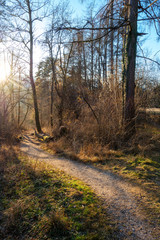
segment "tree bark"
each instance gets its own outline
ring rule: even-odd
[[[57,62],[53,59],[53,55],[52,50],[51,48],[51,61],[52,71],[52,75],[51,90],[51,98],[50,113],[50,124],[52,129],[53,125],[53,110],[54,96],[54,91],[53,93],[54,89],[54,85],[56,82],[56,77],[55,62]]]
[[[94,88],[94,47],[93,38],[94,34],[93,29],[91,32],[91,41],[92,39],[91,44],[91,87],[90,87],[92,91]],[[93,22],[92,23],[92,28],[94,27]]]
[[[21,96],[21,80],[20,71],[20,67],[19,70],[19,80],[18,93],[18,115],[17,119],[18,123],[18,126],[20,126],[21,112],[21,104],[20,100]]]
[[[33,31],[32,27],[33,27],[32,15],[32,11],[30,6],[30,2],[31,1],[27,0],[27,4],[29,17],[28,24],[29,22],[29,28],[30,42],[30,46],[29,50],[30,56],[30,81],[32,89],[33,99],[35,115],[35,121],[37,130],[40,134],[41,131],[42,133],[41,126],[39,118],[39,112],[37,100],[37,95],[34,81],[33,74]]]
[[[103,67],[103,84],[107,84],[107,52],[108,48],[107,50],[108,44],[108,42],[106,37],[105,36],[104,45],[105,45],[104,48],[104,52]]]
[[[114,66],[114,58],[113,49],[114,35],[114,31],[111,31],[111,35],[110,39],[111,37],[110,41],[111,39],[110,53],[111,67],[110,71],[111,73],[111,81],[113,81]],[[113,28],[113,8],[114,0],[111,0],[111,28]]]
[[[126,137],[129,138],[135,133],[135,107],[134,103],[135,87],[135,77],[136,57],[137,37],[137,25],[138,5],[138,0],[130,0],[129,10],[129,29],[127,37],[126,54],[126,64],[125,91],[125,98],[124,115],[125,127]]]

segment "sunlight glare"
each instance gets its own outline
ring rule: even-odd
[[[4,60],[0,59],[0,82],[3,82],[8,79],[6,78],[9,76],[10,72],[10,67],[8,63],[4,62]]]

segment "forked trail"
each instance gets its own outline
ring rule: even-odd
[[[21,145],[21,151],[33,158],[37,158],[37,165],[39,160],[48,163],[52,165],[56,168],[62,170],[66,173],[81,180],[90,186],[95,192],[99,196],[103,199],[108,211],[113,217],[113,219],[117,222],[120,233],[119,239],[133,239],[137,240],[140,239],[149,240],[156,239],[156,240],[160,239],[160,236],[155,236],[159,227],[149,224],[147,220],[144,215],[140,209],[139,203],[141,198],[143,194],[140,188],[134,187],[123,179],[107,171],[98,170],[98,169],[92,166],[81,163],[64,158],[55,156],[48,153],[41,149],[39,142],[35,140],[34,136],[29,135],[25,135],[24,140]]]

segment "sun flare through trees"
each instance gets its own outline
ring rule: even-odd
[[[91,141],[106,143],[112,142],[116,146],[120,140],[130,139],[136,132],[136,120],[141,108],[154,107],[154,102],[158,102],[157,95],[151,97],[150,91],[159,87],[159,78],[153,76],[153,71],[159,71],[159,48],[154,58],[148,56],[146,51],[143,47],[143,43],[147,41],[147,37],[149,30],[154,28],[159,39],[159,1],[135,1],[109,0],[100,3],[92,2],[88,5],[87,1],[82,3],[87,7],[85,15],[76,19],[76,14],[72,12],[69,3],[64,2],[24,0],[22,1],[15,0],[11,1],[1,1],[0,14],[2,24],[0,29],[1,35],[0,43],[3,50],[0,54],[0,80],[4,86],[1,90],[6,97],[8,121],[20,126],[24,125],[36,128],[39,133],[43,127],[50,128],[51,133],[64,126],[73,134],[72,138],[77,140],[82,131]],[[39,48],[42,54],[37,53]]]

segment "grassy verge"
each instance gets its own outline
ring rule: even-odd
[[[75,153],[74,149],[70,147],[68,141],[63,138],[54,143],[47,144],[47,148],[53,153],[69,157],[72,159],[92,164],[98,168],[104,170],[108,170],[118,175],[134,184],[134,186],[138,186],[140,190],[139,196],[142,195],[140,202],[151,221],[155,221],[160,223],[160,130],[154,127],[148,125],[144,125],[143,128],[138,129],[137,134],[127,147],[124,147],[118,150],[112,150],[107,146],[102,146],[99,144],[88,144],[82,147],[79,152]]]
[[[117,239],[115,225],[102,207],[102,203],[89,188],[81,182],[65,175],[61,172],[55,171],[53,168],[42,163],[38,164],[32,159],[27,158],[21,155],[17,155],[13,147],[2,146],[0,152],[0,239],[11,239],[18,240],[22,239],[27,240],[31,239],[38,240],[42,239],[47,240],[55,239],[76,240],[85,240]]]

